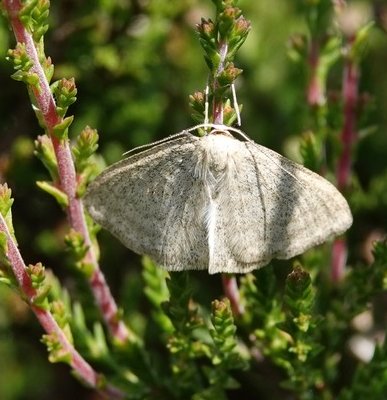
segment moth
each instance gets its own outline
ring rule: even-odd
[[[137,253],[149,255],[156,263],[167,270],[176,271],[195,269],[206,270],[210,273],[245,273],[266,265],[273,258],[288,259],[304,252],[308,249],[346,231],[352,225],[352,216],[345,198],[332,184],[319,175],[269,149],[254,142],[239,130],[221,125],[205,124],[204,128],[212,130],[201,137],[190,133],[199,127],[192,128],[150,146],[114,164],[101,173],[89,186],[84,199],[86,207],[94,220],[114,235],[127,247]],[[232,136],[235,132],[242,135],[242,139]]]

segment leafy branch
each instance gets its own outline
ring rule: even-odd
[[[68,108],[76,99],[77,90],[73,79],[62,79],[49,86],[54,71],[54,67],[50,58],[45,56],[43,36],[48,27],[46,23],[49,10],[49,0],[29,0],[22,3],[20,0],[3,0],[3,6],[6,11],[17,41],[16,49],[9,51],[9,59],[13,64],[16,71],[13,75],[14,79],[24,82],[27,86],[36,115],[40,124],[44,129],[49,140],[42,137],[37,141],[37,153],[49,170],[53,182],[39,182],[39,187],[51,194],[66,211],[70,227],[79,237],[85,250],[82,255],[80,261],[84,266],[94,297],[112,337],[119,343],[123,343],[133,339],[133,336],[121,319],[117,306],[99,266],[95,247],[89,232],[79,191],[85,183],[89,177],[80,175],[86,168],[76,170],[68,137],[68,130],[73,120],[72,116],[65,117]],[[95,150],[97,136],[95,132],[88,136],[84,134],[82,138],[95,146],[87,146],[87,155],[79,145],[75,149],[77,159],[87,159],[91,155],[90,148]]]
[[[94,388],[108,397],[122,398],[122,393],[114,387],[106,383],[102,375],[97,373],[73,346],[71,334],[66,329],[63,323],[63,318],[58,310],[58,303],[49,303],[48,298],[50,288],[45,281],[45,268],[40,264],[26,266],[17,246],[13,233],[13,228],[11,218],[11,206],[13,201],[10,190],[6,184],[0,186],[0,240],[1,244],[0,255],[2,267],[0,274],[2,281],[18,288],[21,296],[28,304],[46,333],[43,339],[47,346],[50,356],[50,362],[64,362],[70,365],[74,372],[85,384]]]

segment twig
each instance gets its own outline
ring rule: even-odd
[[[83,204],[76,194],[77,178],[68,139],[60,140],[54,135],[54,127],[63,121],[56,111],[56,104],[43,69],[40,63],[36,47],[32,36],[23,25],[19,17],[22,6],[20,0],[4,0],[3,4],[7,12],[17,41],[25,44],[27,53],[34,66],[30,70],[38,75],[39,81],[38,85],[30,87],[42,116],[48,134],[52,141],[58,165],[59,180],[58,185],[63,192],[67,195],[68,201],[67,215],[70,226],[77,232],[81,233],[88,248],[84,261],[93,266],[93,272],[89,281],[95,300],[112,337],[119,342],[127,342],[130,338],[130,333],[123,321],[119,319],[118,309],[103,274],[100,269],[95,252],[93,250],[85,219]]]
[[[357,138],[356,130],[358,95],[359,71],[358,64],[352,58],[348,56],[345,61],[343,75],[343,88],[344,116],[343,127],[341,133],[342,152],[338,162],[336,174],[338,188],[342,192],[346,190],[350,182],[351,175],[352,161],[351,156],[354,144]],[[339,238],[334,243],[332,250],[331,277],[333,282],[338,282],[343,278],[345,271],[345,267],[347,256],[347,247],[345,239]],[[353,43],[354,38],[348,38],[348,49]]]
[[[332,246],[331,270],[331,276],[332,282],[340,282],[345,274],[345,268],[347,257],[347,244],[345,238],[336,238]]]
[[[358,100],[358,91],[359,71],[358,64],[348,57],[344,65],[343,82],[344,119],[341,135],[342,153],[338,163],[337,174],[337,182],[339,190],[344,191],[347,187],[350,181],[352,161],[351,156],[353,145],[357,138],[356,131],[356,115]]]
[[[20,289],[29,305],[36,316],[39,322],[48,335],[53,335],[58,340],[64,353],[70,355],[70,365],[79,377],[89,386],[99,391],[108,398],[112,398],[119,399],[123,398],[123,394],[115,387],[108,385],[104,388],[100,389],[101,382],[103,382],[101,375],[96,372],[84,358],[80,355],[69,341],[65,334],[56,321],[51,312],[33,303],[37,293],[33,286],[32,281],[26,270],[24,261],[14,240],[11,236],[8,228],[3,216],[0,213],[0,230],[6,234],[7,240],[7,257],[11,265]]]
[[[229,300],[234,317],[242,315],[245,311],[243,306],[240,300],[240,295],[237,281],[235,275],[222,274],[223,289],[226,296]]]

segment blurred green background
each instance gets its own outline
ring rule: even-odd
[[[78,100],[68,111],[76,117],[71,129],[74,137],[86,124],[97,129],[100,136],[100,152],[108,165],[119,159],[124,151],[180,131],[193,125],[188,104],[188,95],[205,87],[207,71],[195,31],[195,24],[215,13],[210,0],[116,0],[52,1],[49,30],[46,36],[46,54],[51,57],[55,66],[55,78],[75,77],[78,90]],[[305,98],[306,76],[304,66],[291,60],[288,54],[288,43],[292,35],[306,32],[305,22],[296,1],[278,0],[241,0],[239,4],[246,18],[252,21],[252,30],[238,54],[236,65],[245,71],[237,83],[238,101],[243,104],[242,128],[252,139],[300,161],[297,146],[300,136],[312,127]],[[64,252],[63,238],[67,230],[64,215],[52,199],[37,188],[34,181],[47,179],[47,172],[33,154],[33,143],[35,136],[42,133],[30,105],[25,86],[11,79],[12,67],[5,60],[7,49],[14,46],[14,38],[4,17],[0,22],[0,180],[9,182],[15,201],[13,210],[15,230],[21,251],[27,263],[42,262],[56,274],[74,297],[88,302]],[[367,107],[359,122],[360,140],[356,149],[354,167],[363,191],[374,190],[373,202],[364,203],[355,216],[355,223],[351,233],[350,260],[361,260],[363,246],[370,234],[384,230],[387,225],[387,174],[387,4],[370,0],[362,2],[377,23],[372,30],[366,56],[361,66],[361,91],[367,99]],[[28,309],[10,289],[0,285],[0,400],[97,398],[71,377],[66,366],[48,364],[45,346],[38,342],[42,331]],[[102,252],[102,267],[115,295],[133,325],[140,330],[147,312],[142,292],[140,259],[122,246],[106,232],[100,234]],[[210,300],[221,293],[219,278],[196,273],[197,290]],[[342,67],[339,62],[329,76],[329,93],[333,98],[341,89]],[[212,287],[210,295],[205,293],[207,287]]]

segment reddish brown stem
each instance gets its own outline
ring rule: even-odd
[[[232,311],[234,316],[239,316],[244,313],[244,308],[240,302],[240,297],[239,290],[237,282],[235,275],[222,274],[223,289],[226,296],[229,299]]]
[[[70,366],[85,383],[96,390],[100,390],[99,387],[101,381],[101,377],[74,348],[67,338],[63,331],[57,323],[51,312],[34,304],[34,300],[37,294],[36,290],[33,287],[31,279],[26,270],[24,261],[14,240],[11,236],[3,216],[0,213],[0,230],[7,236],[7,256],[12,268],[20,289],[25,299],[36,316],[40,324],[47,333],[56,337],[65,353],[69,354],[71,359]],[[110,398],[120,399],[124,396],[119,390],[109,385],[100,392]]]
[[[358,96],[359,70],[358,64],[348,56],[344,66],[343,81],[344,119],[341,134],[342,153],[339,159],[336,173],[337,181],[337,185],[340,191],[345,191],[350,182],[352,162],[351,154],[353,149],[353,146],[357,138],[356,128]],[[332,250],[332,255],[331,276],[333,281],[337,282],[341,280],[345,273],[345,267],[347,255],[346,240],[338,238],[334,243]],[[349,48],[351,45],[351,41],[349,41]]]
[[[56,104],[43,69],[40,63],[36,47],[31,35],[20,21],[19,14],[22,7],[20,0],[4,0],[3,4],[7,12],[17,41],[25,44],[27,53],[33,64],[31,72],[36,73],[39,78],[39,85],[30,87],[45,124],[47,132],[52,141],[58,163],[59,187],[67,196],[68,200],[67,216],[71,227],[82,235],[86,244],[89,248],[85,258],[86,262],[93,265],[93,273],[89,281],[97,304],[108,328],[113,338],[119,342],[129,341],[130,333],[124,323],[118,316],[118,309],[99,266],[95,253],[92,248],[89,233],[87,227],[82,202],[76,195],[77,179],[68,139],[60,140],[54,135],[54,127],[63,120],[56,111]]]
[[[333,282],[337,282],[341,281],[345,274],[345,268],[347,257],[347,244],[345,238],[339,238],[334,241],[332,248],[331,272],[331,278]]]
[[[358,90],[359,72],[358,65],[351,60],[348,59],[344,67],[343,84],[344,116],[344,121],[341,135],[342,153],[338,163],[337,174],[337,180],[338,188],[342,191],[346,189],[350,181],[351,169],[351,155],[352,149],[357,137],[356,132],[356,117],[358,98]]]

